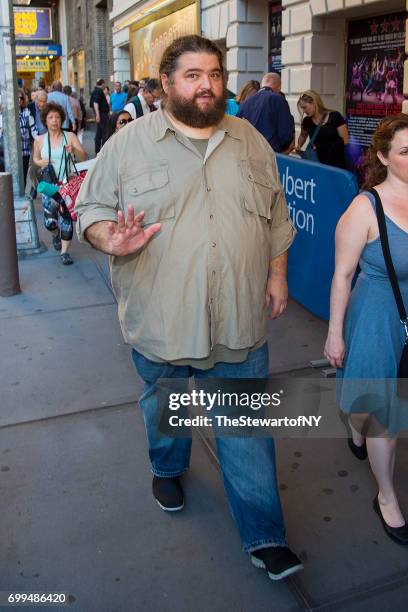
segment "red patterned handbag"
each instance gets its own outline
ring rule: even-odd
[[[84,170],[69,178],[68,182],[62,184],[59,190],[59,192],[64,199],[66,203],[69,212],[73,221],[77,221],[77,216],[75,212],[74,213],[74,208],[79,191],[88,171]]]

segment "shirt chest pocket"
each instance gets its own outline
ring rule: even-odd
[[[273,181],[272,177],[268,175],[266,168],[263,164],[245,160],[241,162],[242,200],[245,210],[262,218],[269,223],[272,218],[272,210],[279,188]]]
[[[171,186],[169,176],[169,170],[168,163],[163,161],[134,166],[127,171],[120,175],[120,191],[121,195],[120,202],[121,208],[125,211],[129,205],[132,205],[136,213],[145,210],[144,225],[175,218],[175,200]]]

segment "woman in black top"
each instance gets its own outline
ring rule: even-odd
[[[318,93],[309,89],[301,95],[297,104],[299,112],[302,118],[301,131],[296,150],[299,152],[309,136],[311,139],[320,122],[321,126],[313,145],[321,163],[341,168],[346,168],[345,155],[344,147],[348,142],[348,132],[346,124],[343,117],[339,112],[327,109]]]

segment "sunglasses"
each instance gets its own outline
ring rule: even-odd
[[[18,99],[23,101],[26,99],[24,97],[19,97]]]
[[[119,125],[122,126],[123,126],[133,121],[133,119],[131,118],[129,119],[122,119],[119,121]]]

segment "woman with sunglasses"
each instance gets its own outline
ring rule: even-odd
[[[22,156],[23,162],[24,186],[26,186],[27,177],[32,147],[32,143],[38,135],[37,129],[34,118],[27,106],[27,98],[23,89],[19,89],[18,92],[19,114],[19,123],[21,138]]]
[[[123,110],[112,113],[109,119],[108,132],[108,139],[115,133],[122,128],[132,121],[131,114]]]
[[[326,164],[340,168],[346,168],[345,153],[345,147],[348,143],[349,139],[347,127],[344,119],[338,111],[330,110],[326,108],[320,95],[316,92],[312,90],[308,90],[301,95],[298,101],[297,106],[302,119],[301,130],[296,150],[297,152],[301,152],[302,147],[308,138],[312,139],[316,130],[320,129],[314,140],[313,146],[316,151],[320,163]]]

